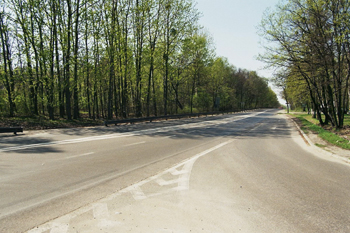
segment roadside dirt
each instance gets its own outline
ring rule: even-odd
[[[321,138],[315,133],[311,132],[313,131],[308,131],[306,134],[309,139],[312,143],[314,145],[326,151],[344,158],[350,161],[350,150],[343,149],[334,145],[331,144]],[[350,138],[350,127],[346,127],[345,129],[340,132],[341,136],[348,139]],[[290,115],[287,115],[290,119],[294,121],[299,127],[300,128],[301,127],[301,123],[299,119]]]

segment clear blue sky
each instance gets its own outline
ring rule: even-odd
[[[196,8],[203,14],[199,22],[212,37],[215,44],[217,56],[222,56],[228,58],[230,64],[231,64],[238,68],[257,71],[259,75],[268,78],[271,76],[272,71],[264,70],[263,69],[264,64],[256,60],[257,54],[264,52],[259,43],[261,40],[257,33],[257,27],[261,21],[263,14],[267,8],[274,8],[279,1],[277,0],[195,0],[197,4]]]

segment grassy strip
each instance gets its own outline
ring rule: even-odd
[[[332,144],[344,149],[349,149],[350,151],[350,142],[344,138],[341,137],[336,134],[326,130],[319,126],[314,124],[311,122],[307,120],[302,116],[297,116],[297,117],[301,122],[302,124],[301,129],[306,133],[308,133],[308,129],[309,130],[317,134],[324,140]]]

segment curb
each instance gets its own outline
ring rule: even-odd
[[[344,162],[348,165],[350,165],[350,158],[345,158],[327,150],[321,148],[315,145],[311,140],[303,131],[295,121],[292,117],[288,116],[289,119],[293,122],[297,129],[299,133],[307,145],[310,146],[318,151],[318,152],[323,153],[329,156],[342,161],[343,162]]]

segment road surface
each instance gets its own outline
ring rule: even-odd
[[[322,153],[307,145],[291,121],[275,110],[260,110],[252,112],[212,117],[108,127],[38,131],[15,137],[9,135],[0,137],[0,232],[56,233],[85,232],[350,232],[350,168],[347,163]]]

